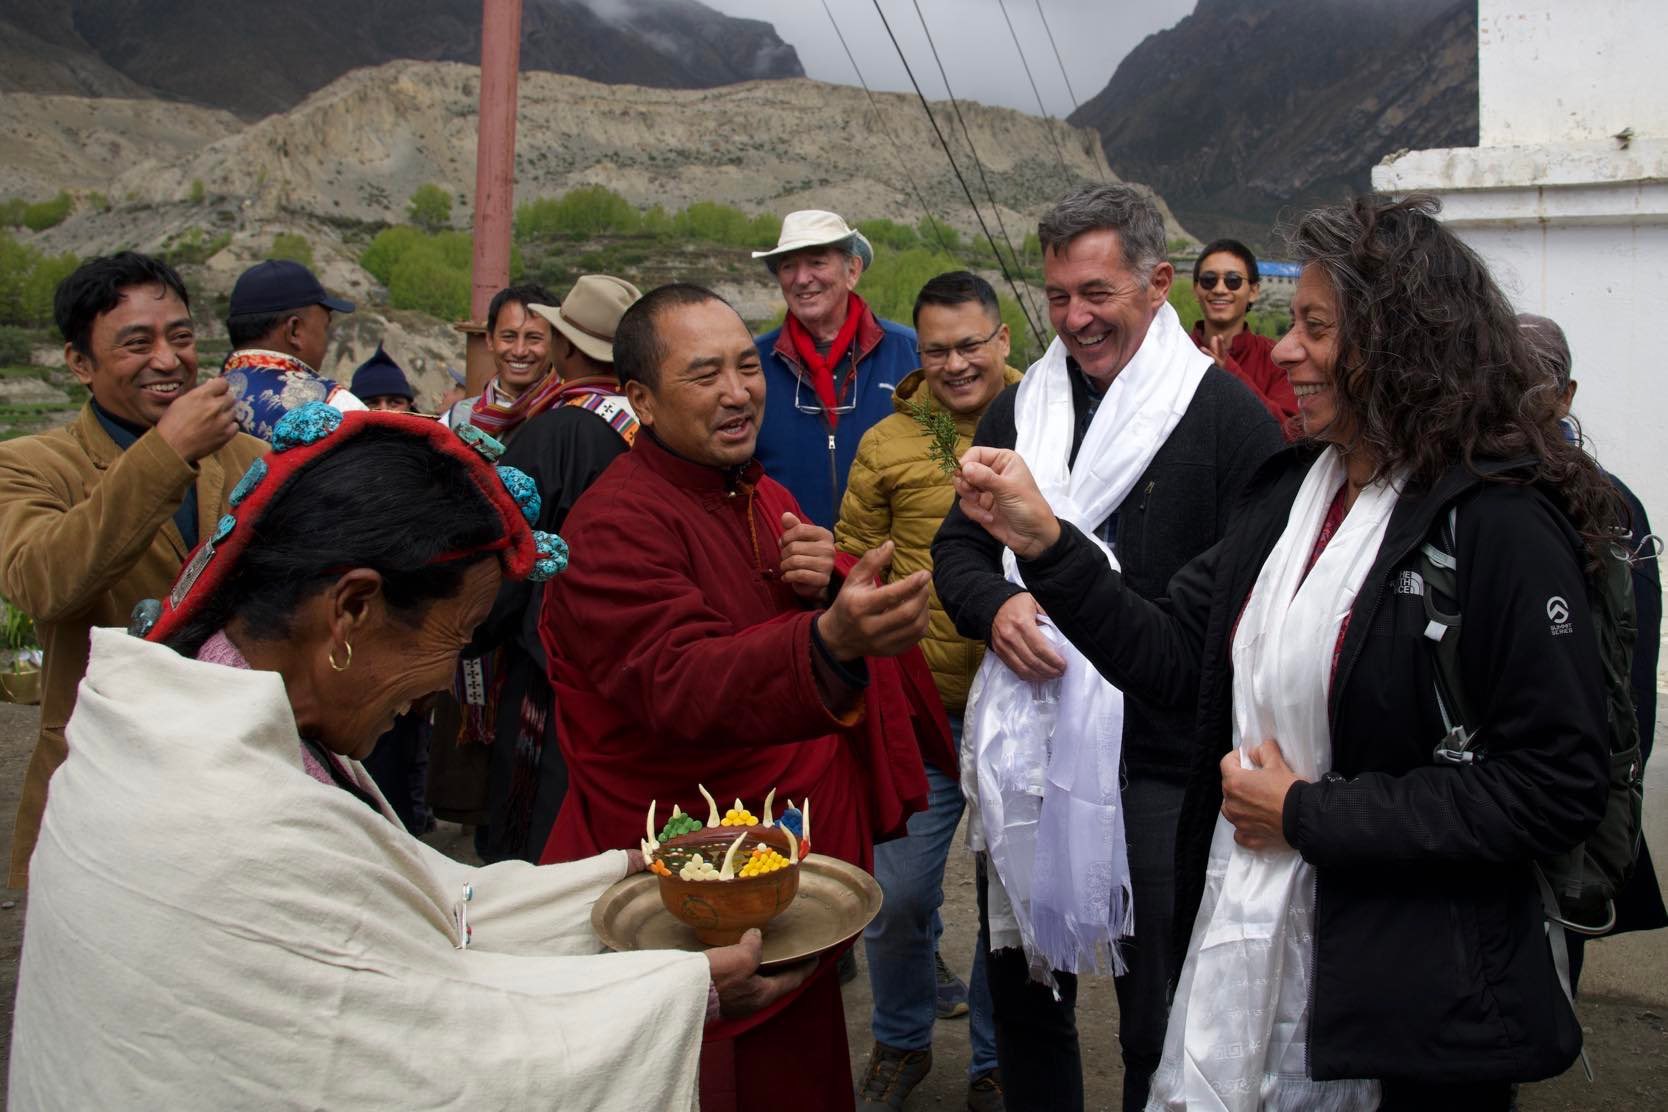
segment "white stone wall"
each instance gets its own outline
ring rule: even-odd
[[[1517,307],[1558,320],[1569,336],[1579,388],[1575,409],[1600,461],[1637,491],[1659,531],[1668,534],[1668,304],[1668,0],[1615,0],[1601,5],[1569,0],[1481,0],[1479,8],[1480,147],[1409,152],[1386,159],[1373,173],[1374,187],[1397,195],[1428,190],[1443,199],[1445,219],[1486,259]]]

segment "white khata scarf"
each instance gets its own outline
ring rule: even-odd
[[[1023,947],[1036,978],[1051,981],[1050,972],[1123,967],[1114,943],[1134,929],[1120,791],[1120,761],[1124,716],[1123,695],[1045,620],[1042,626],[1067,664],[1058,683],[1035,686],[1019,679],[994,653],[987,653],[968,697],[963,786],[974,812],[969,835],[974,848],[986,848],[995,874],[990,878],[989,903],[992,948]],[[1093,532],[1118,508],[1184,414],[1211,362],[1188,338],[1171,306],[1163,305],[1132,361],[1117,375],[1096,410],[1073,465],[1068,465],[1076,418],[1064,344],[1057,338],[1021,381],[1015,400],[1016,445],[1057,517],[1073,523],[1100,548],[1112,570],[1120,568],[1114,553]],[[1013,552],[1006,550],[1002,560],[1007,579],[1023,586]]]
[[[1294,849],[1251,850],[1234,843],[1232,825],[1219,815],[1210,851],[1207,881],[1170,1016],[1161,1066],[1154,1076],[1148,1110],[1353,1112],[1379,1106],[1378,1082],[1370,1080],[1312,1081],[1307,1074],[1308,995],[1313,947],[1314,889],[1311,868]],[[1333,447],[1316,459],[1298,491],[1285,530],[1263,565],[1232,642],[1235,743],[1245,767],[1251,767],[1246,751],[1274,738],[1297,776],[1313,782],[1332,767],[1328,695],[1339,632],[1381,547],[1400,484],[1388,480],[1364,488],[1312,568],[1304,570],[1326,516],[1346,474],[1342,455]]]

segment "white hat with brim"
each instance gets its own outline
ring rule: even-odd
[[[770,250],[752,252],[752,258],[764,260],[767,266],[774,274],[781,259],[792,252],[814,247],[837,246],[861,259],[866,270],[873,264],[874,252],[871,244],[862,233],[852,228],[836,213],[818,210],[804,210],[788,214],[784,219],[778,244]]]
[[[528,305],[529,310],[544,317],[582,352],[599,362],[612,363],[615,331],[626,310],[642,296],[637,287],[619,278],[603,275],[583,275],[576,281],[572,290],[560,306]]]

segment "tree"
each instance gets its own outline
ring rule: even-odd
[[[295,261],[311,269],[314,265],[314,257],[309,242],[302,234],[290,232],[283,232],[276,235],[269,253],[269,258]]]
[[[67,192],[62,191],[50,200],[26,206],[23,212],[23,224],[32,231],[42,231],[60,224],[68,215],[74,206],[73,200]]]
[[[452,196],[446,191],[433,183],[425,183],[417,188],[408,202],[408,219],[420,229],[432,233],[441,231],[450,227],[452,216]]]

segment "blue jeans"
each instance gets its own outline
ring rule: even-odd
[[[926,769],[930,789],[929,808],[909,818],[908,836],[875,846],[874,875],[885,895],[880,913],[865,931],[864,942],[873,998],[872,1030],[876,1041],[901,1050],[919,1050],[931,1046],[936,1013],[936,976],[934,958],[942,926],[938,911],[943,902],[943,876],[951,844],[965,805],[957,782],[929,764]],[[975,944],[969,987],[971,1061],[970,1078],[997,1067],[984,948]],[[959,749],[961,720],[951,717],[952,735]]]

